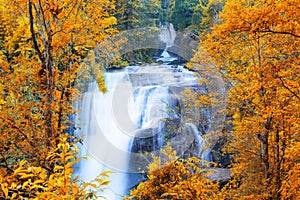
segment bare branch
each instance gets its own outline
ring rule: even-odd
[[[287,86],[285,84],[283,79],[281,78],[283,77],[279,77],[278,75],[278,77],[281,82],[283,87],[285,88],[291,93],[299,100],[300,100],[300,97],[293,91]]]
[[[33,45],[36,52],[41,62],[44,63],[45,60],[38,46],[37,40],[35,35],[34,26],[34,21],[32,9],[32,2],[29,0],[28,1],[28,8],[29,14],[30,26],[30,30],[32,38]]]
[[[293,33],[285,31],[275,31],[268,29],[266,30],[257,30],[254,32],[269,33],[280,34],[289,35],[293,36],[297,38],[300,38],[300,35],[297,35]]]
[[[14,171],[13,169],[9,167],[6,157],[4,156],[2,152],[0,152],[1,156],[3,159],[5,164],[0,164],[0,167],[4,167],[11,172],[15,172]]]

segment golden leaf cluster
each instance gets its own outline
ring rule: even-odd
[[[72,176],[73,165],[77,159],[73,150],[74,144],[79,140],[68,135],[75,123],[71,119],[77,111],[74,107],[74,97],[78,95],[74,86],[77,80],[81,78],[84,68],[81,63],[91,49],[95,48],[98,43],[109,37],[117,31],[112,27],[116,22],[116,18],[111,14],[115,8],[113,1],[105,0],[89,0],[85,1],[61,0],[14,0],[10,1],[0,0],[0,120],[0,197],[11,198],[62,199],[87,198],[89,186],[99,189],[98,185],[81,185],[77,179]],[[100,185],[104,185],[108,182],[102,181]]]

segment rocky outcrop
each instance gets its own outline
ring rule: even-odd
[[[203,84],[201,86],[191,72],[182,72],[183,69],[175,66],[171,67],[155,66],[147,66],[142,69],[137,69],[128,75],[133,88],[140,89],[147,86],[156,87],[167,87],[168,93],[164,102],[169,106],[167,115],[156,115],[145,127],[143,119],[139,127],[136,131],[134,140],[132,142],[131,152],[135,153],[132,157],[130,162],[133,169],[140,171],[146,171],[146,168],[152,160],[151,154],[160,155],[160,150],[168,141],[176,152],[179,157],[186,158],[194,156],[198,157],[204,160],[217,162],[221,166],[227,166],[230,162],[229,157],[223,156],[221,150],[226,140],[221,137],[216,137],[217,141],[215,139],[211,144],[209,138],[210,138],[211,112],[210,108],[202,107],[197,103],[197,96],[207,94],[207,87]],[[215,171],[209,176],[212,180],[217,180],[223,182],[229,179],[230,173],[229,169],[219,168],[214,168]],[[148,96],[153,95],[153,89],[149,89]],[[144,101],[150,103],[146,100]]]
[[[230,178],[231,174],[230,169],[214,167],[215,168],[208,168],[206,169],[209,175],[207,177],[212,180],[217,181],[218,181],[222,184],[226,183]]]

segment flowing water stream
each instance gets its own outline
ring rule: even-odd
[[[121,199],[121,196],[127,194],[130,188],[137,184],[138,178],[132,179],[127,175],[131,172],[138,172],[131,166],[132,154],[133,149],[145,150],[144,147],[135,147],[141,145],[136,139],[144,142],[146,146],[152,146],[147,151],[158,151],[165,143],[163,135],[164,119],[177,119],[183,123],[183,113],[169,112],[176,110],[180,104],[180,92],[187,88],[195,88],[200,90],[205,88],[200,87],[193,73],[179,67],[164,65],[151,65],[142,67],[128,67],[121,70],[113,71],[105,73],[106,85],[109,91],[104,94],[99,91],[96,82],[92,82],[79,105],[81,111],[79,117],[80,125],[80,134],[84,144],[81,148],[83,154],[88,154],[88,160],[80,163],[79,174],[84,180],[88,181],[94,179],[99,173],[108,170],[117,172],[111,175],[111,183],[109,187],[103,195],[111,200],[116,199]],[[196,124],[192,124],[188,122],[185,127],[187,132],[192,134],[196,144],[201,145],[202,140],[201,135]],[[195,154],[199,154],[199,149],[194,151]],[[149,130],[152,130],[149,136]],[[210,115],[208,111],[206,115]],[[139,133],[138,137],[135,133]]]
[[[108,90],[105,94],[99,91],[96,82],[90,83],[88,89],[78,103],[78,107],[81,112],[77,117],[78,129],[77,134],[82,138],[83,144],[80,148],[82,155],[87,155],[87,160],[81,162],[77,173],[84,181],[90,181],[102,172],[108,170],[116,172],[110,176],[111,183],[102,195],[111,200],[117,200],[128,194],[129,190],[145,178],[139,173],[152,161],[148,158],[141,160],[139,152],[151,152],[155,154],[169,141],[174,149],[182,156],[198,156],[210,162],[210,150],[205,148],[205,142],[202,136],[208,134],[210,115],[209,109],[197,107],[193,101],[188,107],[183,93],[187,88],[195,94],[206,94],[207,88],[203,85],[199,85],[198,81],[194,74],[180,66],[166,65],[177,59],[168,53],[168,49],[173,45],[176,35],[174,30],[170,24],[166,26],[159,38],[167,45],[157,61],[162,61],[163,64],[140,66],[131,66],[118,70],[105,72],[105,83]],[[167,129],[168,125],[174,128],[171,133]]]

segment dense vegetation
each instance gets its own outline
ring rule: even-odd
[[[251,0],[116,0],[54,1],[38,0],[0,0],[0,146],[0,198],[7,199],[83,199],[94,198],[95,193],[108,184],[107,173],[103,173],[91,183],[83,183],[78,178],[73,176],[73,164],[79,160],[76,147],[77,138],[68,134],[71,123],[70,117],[75,111],[72,105],[72,98],[78,94],[74,87],[74,83],[85,66],[80,64],[86,56],[98,43],[122,30],[146,27],[157,27],[171,21],[177,31],[191,32],[200,38],[199,49],[188,66],[200,73],[216,73],[201,69],[212,61],[228,86],[227,115],[232,117],[233,130],[224,130],[227,141],[223,152],[231,155],[232,161],[230,168],[232,173],[231,178],[227,183],[222,185],[208,178],[210,172],[200,167],[198,158],[177,159],[175,153],[168,147],[163,152],[171,158],[164,163],[157,157],[148,169],[148,179],[131,192],[130,199],[300,199],[300,193],[300,57],[300,6],[298,0]],[[142,50],[126,55],[123,59],[136,62],[137,54],[145,56],[149,55],[149,50]],[[98,71],[93,73],[103,91],[105,91],[101,66]]]
[[[78,74],[80,64],[89,49],[93,49],[97,43],[115,32],[111,25],[116,24],[116,19],[111,13],[115,6],[111,1],[26,1],[12,1],[0,0],[1,13],[0,74],[0,129],[1,133],[0,142],[0,196],[14,199],[24,197],[42,199],[61,198],[65,199],[76,198],[86,198],[92,195],[86,187],[91,186],[96,188],[100,185],[107,184],[106,179],[98,178],[95,183],[82,184],[72,176],[72,164],[77,161],[75,143],[77,138],[72,138],[67,134],[70,125],[69,116],[75,111],[72,107],[72,97],[77,94],[73,86]]]

